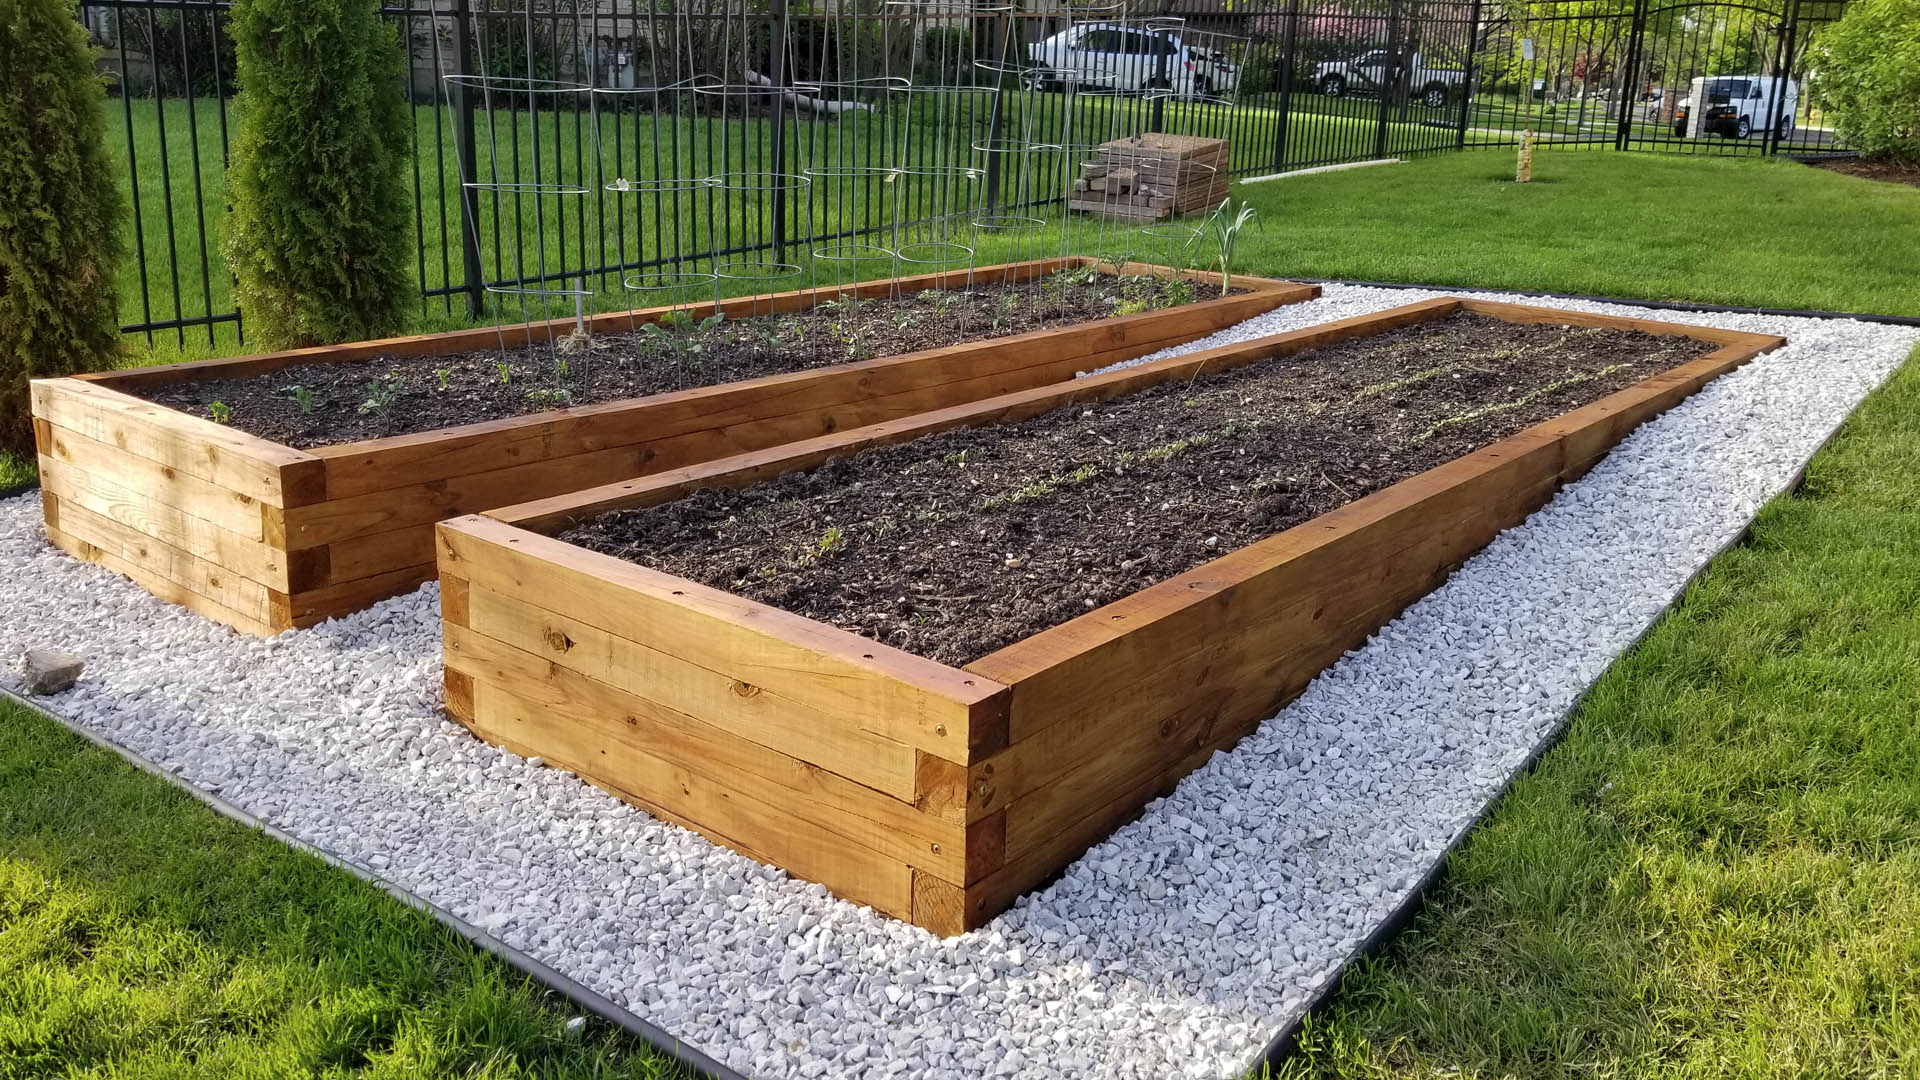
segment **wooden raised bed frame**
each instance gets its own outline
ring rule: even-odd
[[[1238,345],[1227,346],[439,525],[448,712],[485,739],[577,772],[665,819],[685,824],[730,847],[942,935],[978,927],[1297,695],[1315,674],[1437,584],[1459,563],[1536,508],[1634,428],[1724,372],[1781,343],[1776,337],[1476,301],[1440,299]],[[848,632],[547,536],[606,510],[662,503],[703,486],[739,486],[867,447],[961,426],[1008,420],[1443,316],[1461,309],[1515,321],[1629,328],[1719,342],[1723,348],[954,669]]]
[[[1318,287],[1251,277],[1234,278],[1247,293],[1164,310],[841,365],[386,438],[297,450],[125,393],[141,386],[260,374],[296,365],[384,355],[440,355],[497,346],[504,331],[489,328],[41,381],[31,386],[47,533],[61,549],[124,574],[157,595],[240,630],[265,635],[347,614],[415,587],[433,575],[433,524],[447,517],[554,495],[1070,379],[1077,373],[1192,340],[1271,309],[1318,296]],[[694,313],[742,316],[801,310],[817,299],[963,285],[967,272],[948,272],[697,305]],[[1005,264],[971,271],[976,280],[1030,279],[1094,260],[1070,257]],[[574,323],[566,319],[505,329],[508,348],[569,333]],[[671,309],[664,307],[596,316],[590,326],[597,333],[624,332]],[[1217,276],[1181,271],[1203,289]],[[1168,272],[1130,263],[1127,273]]]

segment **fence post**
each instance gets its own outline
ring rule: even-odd
[[[1480,44],[1479,30],[1482,11],[1482,0],[1473,0],[1469,15],[1467,53],[1461,84],[1459,114],[1455,144],[1455,149],[1464,150],[1471,117],[1472,104],[1476,91],[1477,55]]]
[[[1785,15],[1786,21],[1776,60],[1774,77],[1778,81],[1772,97],[1767,136],[1763,142],[1763,156],[1777,155],[1780,149],[1779,127],[1788,87],[1791,83],[1795,66],[1794,50],[1796,46],[1799,0],[1787,0]]]
[[[1013,15],[1010,9],[995,16],[999,40],[995,55],[994,91],[989,108],[987,144],[991,149],[986,154],[986,173],[982,214],[991,215],[997,211],[1000,197],[1002,160],[1005,155],[998,151],[1002,128],[1007,59],[1014,30]]]
[[[470,63],[472,52],[469,0],[454,0],[454,40],[457,74],[463,77],[457,85],[454,99],[457,121],[457,157],[461,194],[460,208],[463,266],[469,316],[483,316],[485,308],[485,274],[480,251],[477,176],[475,120],[471,89],[464,78],[471,75]]]
[[[1390,0],[1388,18],[1387,50],[1390,65],[1383,71],[1383,78],[1378,90],[1379,104],[1373,158],[1385,159],[1387,150],[1389,116],[1393,97],[1399,86],[1403,61],[1400,39],[1401,0]]]
[[[1631,138],[1632,115],[1638,100],[1639,66],[1640,51],[1644,46],[1644,34],[1647,12],[1646,0],[1635,0],[1620,88],[1622,98],[1617,123],[1615,146],[1616,151],[1625,151]]]
[[[786,245],[787,184],[784,179],[786,160],[785,144],[786,128],[784,121],[786,112],[787,60],[788,0],[774,0],[770,16],[771,39],[770,44],[774,105],[771,129],[772,153],[771,232],[775,262],[786,263]]]
[[[1275,171],[1284,171],[1289,160],[1287,152],[1290,129],[1290,114],[1294,71],[1297,61],[1299,0],[1288,0],[1283,35],[1280,96],[1278,124],[1272,164]]]

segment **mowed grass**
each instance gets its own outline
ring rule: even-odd
[[[0,973],[0,1077],[122,1078],[136,1080],[181,1077],[665,1078],[688,1076],[665,1058],[597,1020],[569,1035],[567,1004],[431,920],[345,873],[218,816],[180,791],[11,702],[0,701]]]
[[[1920,242],[1920,188],[1858,179],[1784,160],[1733,159],[1604,150],[1536,152],[1533,184],[1513,183],[1514,152],[1499,150],[1440,155],[1402,164],[1243,185],[1236,191],[1262,209],[1264,225],[1242,237],[1243,265],[1266,274],[1542,290],[1736,305],[1920,315],[1920,278],[1913,253]]]
[[[587,196],[484,192],[477,198],[483,267],[491,280],[506,281],[574,267],[744,245],[771,238],[770,195],[739,191],[722,200],[699,193],[606,192],[610,182],[739,173],[773,166],[772,129],[766,118],[674,118],[642,111],[531,114],[506,102],[478,122],[476,178],[505,183],[550,182],[586,188]],[[189,319],[233,310],[231,281],[221,250],[226,205],[223,136],[231,137],[236,115],[216,99],[132,99],[110,101],[109,145],[129,177],[128,260],[121,270],[122,321],[128,325]],[[892,184],[876,176],[820,175],[788,194],[798,232],[826,234],[872,222],[946,215],[960,222],[957,234],[938,237],[1000,250],[1021,242],[964,224],[982,204],[988,156],[972,147],[992,135],[984,95],[914,95],[882,111],[788,124],[787,171],[847,169],[889,163],[974,167],[979,177],[907,176]],[[1292,115],[1284,155],[1275,154],[1278,112],[1258,105],[1233,109],[1180,101],[1165,102],[1163,124],[1168,130],[1228,138],[1239,162],[1320,163],[1368,155],[1376,137],[1373,103],[1354,100]],[[425,105],[414,108],[413,160],[407,179],[418,203],[412,238],[414,275],[425,291],[462,284],[459,153],[453,110]],[[1148,129],[1153,105],[1142,98],[1013,94],[996,138],[1011,143],[1069,136],[1075,144],[1105,141]],[[152,363],[232,354],[244,348],[231,322],[130,336],[135,362]],[[1063,192],[1084,152],[1002,156],[1002,203]],[[468,326],[464,295],[421,298],[418,330]],[[1397,120],[1388,126],[1393,147],[1411,149],[1450,145],[1451,134]],[[636,306],[613,275],[593,281],[600,311]],[[815,276],[803,242],[787,255]],[[909,240],[936,239],[924,228]]]
[[[1640,646],[1612,667],[1578,710],[1562,743],[1518,784],[1453,860],[1425,910],[1382,956],[1350,973],[1330,1009],[1307,1026],[1302,1054],[1277,1073],[1285,1077],[1895,1077],[1920,1068],[1920,655],[1920,362],[1909,362],[1814,461],[1803,489],[1764,508],[1748,543],[1720,557]]]

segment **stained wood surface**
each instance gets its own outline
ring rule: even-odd
[[[51,485],[74,504],[160,542],[142,554],[149,571],[164,564],[220,597],[225,577],[174,558],[173,550],[271,590],[263,612],[234,621],[251,629],[305,627],[413,588],[434,575],[433,524],[449,517],[591,487],[1071,378],[1076,372],[1139,356],[1319,293],[1316,287],[1246,277],[1248,293],[1155,312],[850,364],[302,452],[130,396],[120,389],[263,374],[291,365],[387,354],[416,355],[498,346],[496,330],[465,331],[36,382],[36,437]],[[968,271],[939,271],[914,277],[722,302],[714,309],[735,315],[799,309],[820,299],[962,285]],[[975,281],[1026,280],[1093,260],[1075,257],[1006,264],[971,271]],[[671,309],[661,308],[596,317],[597,332],[629,330]],[[571,331],[571,319],[508,331],[508,344]],[[130,551],[128,536],[94,528],[109,550]],[[1171,275],[1166,269],[1128,263],[1117,272]],[[1209,275],[1179,271],[1204,287]],[[222,617],[229,606],[199,607]]]
[[[961,763],[1004,744],[1006,688],[981,678],[767,606],[477,516],[443,522],[438,528],[441,570],[485,588],[568,615],[616,635],[720,673],[743,686],[743,697],[762,693],[793,700],[839,722]]]
[[[905,912],[882,907],[941,934],[979,926],[1278,710],[1324,667],[1430,589],[1501,530],[1517,523],[1640,423],[1781,340],[1715,330],[1692,335],[1725,344],[1708,356],[1680,366],[1003,649],[958,671],[935,665],[946,679],[969,672],[1010,688],[1005,746],[977,745],[964,757],[935,756],[917,744],[910,785],[896,777],[890,794],[967,828],[961,881],[915,865]],[[875,444],[965,425],[1019,418],[1058,407],[1443,316],[1462,307],[1517,321],[1551,321],[1683,333],[1690,328],[1441,299],[1321,327],[863,428],[493,512],[494,540],[522,537],[507,558],[543,596],[553,593],[526,565],[581,550],[535,534],[611,508],[654,504],[704,486],[745,484]],[[625,610],[625,596],[588,581],[578,594],[549,602],[580,619],[595,606]],[[502,620],[502,634],[573,640],[570,623],[518,613]],[[823,626],[800,618],[772,629],[801,651]],[[690,596],[699,587],[660,575],[651,585]],[[591,578],[606,566],[571,563]],[[723,840],[751,852],[754,837]],[[838,880],[817,878],[852,897]]]

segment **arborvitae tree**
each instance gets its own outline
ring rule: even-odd
[[[124,250],[122,227],[125,210],[118,181],[119,169],[106,152],[105,96],[90,43],[70,0],[0,0],[0,127],[0,449],[26,453],[33,446],[27,380],[110,366],[119,349],[117,279]]]
[[[394,31],[380,16],[378,0],[238,0],[229,26],[236,43],[238,133],[232,148],[227,186],[232,205],[224,244],[247,334],[267,348],[284,348],[388,336],[401,330],[417,297],[410,276],[412,211],[406,177],[412,124],[404,80],[407,60]]]

